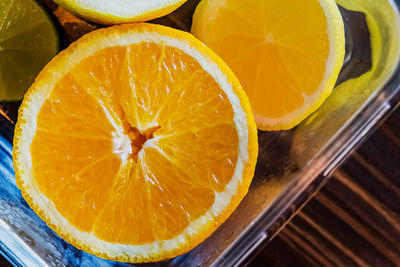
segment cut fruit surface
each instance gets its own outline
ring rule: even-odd
[[[345,48],[343,21],[334,0],[311,0],[303,1],[281,0],[252,1],[230,0],[203,0],[196,9],[193,21],[192,31],[195,35],[224,59],[238,77],[249,97],[255,116],[258,128],[265,130],[280,130],[292,128],[318,108],[329,95],[333,88],[343,63]]]
[[[35,1],[31,0],[2,0],[0,3],[0,100],[20,100],[33,82],[36,76],[45,65],[56,55],[58,48],[58,39],[55,29],[47,15]]]
[[[77,247],[107,259],[134,262],[156,261],[176,256],[193,248],[210,234],[229,217],[246,193],[253,175],[257,156],[257,130],[248,100],[238,81],[226,65],[213,53],[188,33],[150,24],[135,24],[98,30],[85,36],[52,60],[40,74],[24,99],[15,132],[13,157],[18,185],[28,203],[58,234]]]
[[[91,21],[106,25],[115,24],[146,21],[160,17],[169,14],[188,0],[111,0],[113,1],[105,0],[56,0],[54,1],[71,12]]]

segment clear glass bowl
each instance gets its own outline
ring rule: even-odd
[[[246,262],[256,251],[270,240],[297,210],[328,178],[332,172],[373,128],[398,105],[400,98],[400,22],[398,8],[400,1],[380,0],[336,0],[340,6],[346,29],[346,59],[336,87],[322,107],[293,130],[277,132],[259,132],[259,157],[255,175],[248,194],[234,213],[214,234],[189,253],[171,260],[154,264],[158,266],[237,266]],[[13,123],[0,115],[0,253],[16,266],[133,266],[129,264],[113,262],[101,259],[76,249],[56,235],[30,208],[23,199],[16,185],[12,165],[12,141]],[[153,21],[185,30],[190,29],[190,19],[198,0],[191,0],[175,12],[166,17]],[[1,103],[0,108],[15,113],[16,103]]]

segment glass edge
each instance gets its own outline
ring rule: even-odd
[[[19,237],[19,236],[10,229],[10,226],[0,219],[0,254],[4,256],[13,266],[23,266],[42,267],[49,266]]]

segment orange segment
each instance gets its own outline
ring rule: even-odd
[[[226,66],[207,49],[190,35],[162,27],[144,24],[115,27],[95,32],[68,49],[51,63],[38,78],[23,104],[21,114],[35,121],[36,127],[33,132],[22,116],[17,127],[15,159],[17,176],[24,194],[29,194],[28,203],[61,235],[78,247],[106,258],[137,262],[159,260],[192,249],[227,218],[247,191],[255,165],[257,152],[256,131],[248,101],[235,78]],[[26,153],[31,154],[31,176],[27,176],[21,166]],[[116,33],[119,39],[112,39]]]
[[[238,0],[203,0],[199,5],[194,16],[192,32],[223,58],[240,80],[250,99],[256,117],[258,128],[265,130],[274,130],[287,129],[293,127],[318,107],[330,92],[338,75],[344,57],[344,30],[340,15],[334,0],[311,0],[303,1],[281,0],[269,0],[265,1],[257,0],[249,2]]]

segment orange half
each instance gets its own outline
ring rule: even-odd
[[[54,58],[41,73],[25,97],[20,110],[14,141],[14,161],[17,181],[25,199],[44,221],[62,237],[77,247],[106,259],[134,262],[156,261],[176,256],[194,248],[228,218],[247,192],[254,170],[257,154],[257,138],[256,127],[249,103],[236,78],[218,57],[188,33],[150,24],[135,24],[98,30],[85,36]]]

